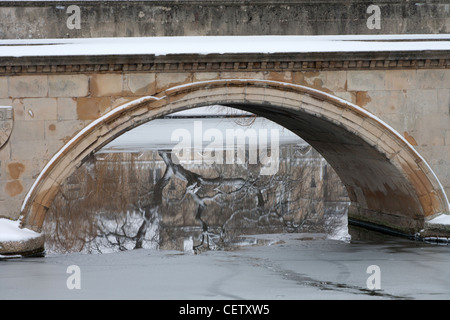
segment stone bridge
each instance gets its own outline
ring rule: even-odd
[[[447,37],[424,37],[422,42],[416,37],[386,38],[360,38],[332,37],[321,39],[294,36],[230,38],[137,38],[106,40],[92,39],[27,41],[5,40],[0,43],[0,107],[0,210],[1,217],[21,221],[22,226],[40,232],[46,213],[61,185],[86,158],[125,132],[154,119],[170,113],[196,107],[218,104],[246,110],[270,119],[296,133],[320,152],[335,170],[345,185],[352,203],[348,216],[356,220],[411,234],[423,229],[427,220],[441,214],[449,214],[450,176],[450,52]],[[221,50],[213,49],[225,43],[227,48]]]

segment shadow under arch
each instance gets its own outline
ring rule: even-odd
[[[426,218],[450,212],[447,197],[438,179],[426,162],[404,138],[382,121],[358,106],[326,93],[303,86],[273,81],[257,80],[230,79],[197,82],[174,87],[163,91],[154,96],[143,97],[118,107],[91,123],[77,134],[55,154],[43,170],[27,194],[21,209],[21,226],[41,232],[46,213],[64,180],[92,154],[122,134],[144,123],[167,114],[192,108],[217,104],[246,110],[265,117],[296,133],[315,148],[329,162],[346,186],[351,203],[348,217],[412,234],[422,229]]]

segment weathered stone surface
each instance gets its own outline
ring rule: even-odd
[[[31,97],[46,97],[48,93],[48,81],[47,76],[13,76],[9,78],[10,86],[9,93],[11,97],[30,98]]]
[[[156,91],[156,85],[155,81],[156,77],[154,73],[136,73],[132,74],[126,74],[124,77],[124,82],[125,84],[124,91],[129,93],[133,95],[153,95]]]
[[[156,86],[157,84],[156,91],[160,92],[166,89],[179,85],[189,82],[191,75],[188,73],[164,73],[162,74],[157,74],[156,79]]]
[[[60,149],[64,142],[57,140],[40,140],[28,141],[16,141],[11,147],[11,160],[17,161],[39,159],[44,159],[48,160]]]
[[[92,96],[99,97],[117,95],[121,95],[123,88],[123,75],[119,74],[96,74],[91,77],[91,81],[90,83],[91,89],[90,89]]]
[[[369,73],[361,71],[347,71],[347,78],[348,81],[347,86],[348,91],[368,91],[383,90],[385,87],[385,75],[386,75],[385,71],[373,71]]]
[[[14,132],[11,138],[13,143],[20,141],[28,141],[32,144],[32,141],[41,140],[45,140],[44,120],[18,120],[14,122],[15,128]]]
[[[107,97],[88,97],[84,98],[77,98],[77,112],[79,120],[94,120],[101,116],[111,105],[111,98]]]
[[[417,89],[433,89],[448,88],[450,81],[450,70],[444,70],[417,70]]]
[[[77,103],[75,98],[58,98],[57,101],[57,119],[60,120],[77,120],[78,118],[77,107]]]
[[[49,97],[83,97],[89,95],[89,77],[85,75],[53,75],[48,77],[49,87]]]
[[[408,99],[407,94],[402,90],[397,90],[393,91],[387,90],[378,90],[374,91],[365,91],[363,97],[358,105],[364,107],[372,112],[377,113],[383,119],[391,120],[391,114],[403,114],[408,113],[408,107],[407,103]]]
[[[386,90],[400,90],[415,89],[419,86],[417,81],[420,81],[417,76],[417,70],[386,70],[385,80],[385,84]]]
[[[0,31],[0,38],[16,38],[20,39],[35,38],[163,36],[255,35],[271,35],[370,34],[399,34],[446,33],[450,32],[449,4],[445,0],[424,2],[420,4],[399,0],[378,2],[381,12],[380,29],[371,29],[367,27],[368,19],[372,14],[367,11],[372,2],[355,0],[313,1],[286,0],[282,2],[266,0],[243,3],[237,0],[222,2],[210,0],[195,1],[183,0],[169,0],[162,3],[155,1],[113,1],[91,2],[87,1],[76,3],[80,8],[80,28],[68,29],[67,20],[71,15],[66,12],[68,4],[33,1],[1,1],[0,6],[0,20],[2,24]]]
[[[69,141],[72,136],[73,135],[69,133],[75,133],[79,131],[84,128],[86,124],[85,121],[77,120],[68,120],[64,121],[46,121],[44,125],[45,135],[46,140],[52,140],[52,139],[61,141],[65,143]]]
[[[433,89],[421,89],[417,90],[407,90],[407,107],[409,112],[413,114],[424,114],[435,113],[439,105],[437,99],[437,90]]]
[[[13,104],[14,110],[15,120],[56,120],[58,112],[57,111],[57,104],[55,98],[26,98],[24,99],[17,99],[13,100]]]

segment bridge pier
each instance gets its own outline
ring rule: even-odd
[[[38,256],[43,255],[45,251],[45,239],[44,235],[40,236],[40,237],[33,239],[18,241],[0,242],[0,257],[14,257],[19,256],[23,257]]]

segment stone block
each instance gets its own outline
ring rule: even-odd
[[[348,92],[342,91],[344,92],[337,91],[333,93],[333,95],[346,101],[358,105],[356,95],[354,92]],[[363,107],[365,106],[360,106]]]
[[[6,77],[0,77],[0,99],[3,98],[7,98],[9,97],[8,88],[8,78]]]
[[[14,76],[10,77],[9,82],[10,80],[9,95],[12,97],[21,98],[46,97],[48,93],[48,77],[44,75],[39,75],[37,76]]]
[[[406,94],[402,90],[398,91],[392,91],[384,90],[382,91],[368,91],[364,93],[364,99],[361,103],[363,107],[373,113],[377,113],[384,116],[385,115],[396,114],[400,114],[406,112],[407,108],[407,98]]]
[[[356,128],[359,128],[363,123],[365,119],[365,115],[355,111],[348,108],[347,108],[343,111],[342,115],[342,119],[346,119],[355,124],[357,125],[352,127]],[[341,120],[347,125],[347,121],[344,122],[345,121]]]
[[[430,149],[429,158],[429,164],[431,165],[450,166],[450,146],[446,146],[448,145],[442,146],[439,145],[435,146],[430,146],[429,151]],[[450,170],[448,170],[448,174],[450,175]]]
[[[116,108],[117,107],[119,107],[131,102],[137,99],[136,97],[119,97],[115,98],[112,98],[111,101],[111,105],[110,110],[112,110]]]
[[[2,194],[0,197],[0,217],[16,220],[19,218],[20,212],[21,207],[23,199],[20,198],[22,197],[13,198],[7,197],[7,195],[5,191],[5,186],[0,183],[0,194]],[[2,198],[4,195],[5,199]]]
[[[4,190],[9,197],[13,198],[23,193],[24,192],[24,188],[20,181],[18,180],[10,180],[12,181],[7,181],[5,185],[5,189]]]
[[[4,172],[4,177],[9,180],[16,180],[20,179],[22,180],[27,179],[32,180],[38,176],[43,166],[42,160],[38,159],[31,159],[33,160],[9,161],[4,161],[2,164],[2,169]]]
[[[58,98],[57,101],[57,120],[61,121],[66,120],[77,120],[78,118],[77,107],[77,103],[75,99],[73,98]]]
[[[49,160],[63,145],[63,141],[53,140],[48,141],[44,140],[36,140],[34,141],[16,141],[11,147],[11,160],[14,161],[34,160],[38,159],[45,160]]]
[[[417,90],[408,90],[406,94],[407,94],[407,113],[421,114],[436,113],[438,110],[438,97],[437,90],[431,89],[421,89]]]
[[[248,71],[244,72],[240,71],[223,71],[221,72],[220,73],[220,79],[249,79],[264,80],[266,76],[266,72],[254,71]]]
[[[13,144],[18,141],[26,141],[45,140],[44,120],[17,120],[14,124],[14,129],[10,139]]]
[[[293,83],[309,87],[328,93],[333,94],[346,92],[347,88],[347,71],[323,71],[319,72],[315,71],[313,72],[292,72]]]
[[[445,89],[450,89],[450,70],[446,69],[445,70],[441,69],[424,69],[420,70],[417,70],[417,89],[438,89],[440,88]]]
[[[10,160],[10,149],[11,145],[10,140],[1,148],[0,149],[0,162],[6,160]],[[1,175],[0,177],[1,179]]]
[[[326,82],[326,73],[317,71],[303,71],[299,72],[292,72],[291,75],[292,79],[292,83],[313,88],[318,89],[322,88],[324,83]]]
[[[85,122],[78,120],[68,120],[64,121],[45,121],[45,139],[50,140],[60,140],[64,142],[68,142],[75,133],[79,131],[85,127]]]
[[[83,97],[89,95],[89,77],[86,75],[53,75],[48,77],[49,93],[49,97]]]
[[[448,125],[448,120],[438,114],[423,114],[421,115],[416,115],[415,117],[411,117],[407,118],[406,126],[408,130],[409,135],[413,136],[419,145],[428,146],[445,146],[445,137],[444,133]]]
[[[124,92],[134,95],[153,95],[156,90],[156,84],[155,79],[156,77],[154,73],[139,73],[135,74],[128,74],[124,75]]]
[[[441,90],[437,90],[437,101],[436,112],[438,113],[442,113],[445,117],[445,115],[450,116],[450,89],[439,89]],[[450,119],[449,117],[449,121],[450,123]]]
[[[107,97],[89,97],[85,98],[78,98],[76,102],[77,102],[77,114],[79,120],[94,120],[103,115],[106,111],[111,105],[111,98]]]
[[[112,96],[118,96],[122,94],[123,88],[123,74],[96,74],[92,75],[90,83],[90,89],[91,95],[95,97]]]
[[[13,100],[13,103],[15,120],[57,120],[57,104],[55,98],[28,98],[26,99],[17,99]]]
[[[30,176],[31,170],[33,169],[29,168],[31,169],[27,169],[26,174],[25,174],[19,179],[11,179],[6,181],[4,189],[10,200],[14,199],[18,199],[23,200],[23,199],[28,191],[31,187],[35,180],[35,178]]]
[[[321,72],[325,74],[325,82],[323,83],[323,87],[328,89],[333,92],[346,92],[347,90],[347,72],[345,71],[330,71],[326,72]]]
[[[292,106],[293,104],[295,107],[296,102],[302,101],[301,102],[303,103],[321,107],[323,103],[323,101],[316,98],[312,97],[308,95],[300,95],[297,93],[286,92],[285,98],[288,100],[291,100]]]
[[[192,77],[190,73],[162,73],[156,75],[156,91],[159,92],[163,91],[170,88],[183,84],[191,82]]]
[[[217,72],[197,72],[193,74],[193,81],[203,81],[219,79],[219,73]]]
[[[396,90],[415,89],[417,86],[417,70],[387,70],[385,77],[385,90]]]
[[[264,79],[267,80],[273,81],[284,82],[292,83],[292,72],[284,71],[281,72],[268,72],[264,75]]]
[[[402,132],[406,131],[405,126],[405,116],[402,114],[396,114],[398,113],[392,114],[374,113],[377,117],[390,126],[399,133],[404,133]]]
[[[350,91],[356,91],[385,90],[385,71],[377,71],[372,70],[368,71],[347,71],[347,89]]]

